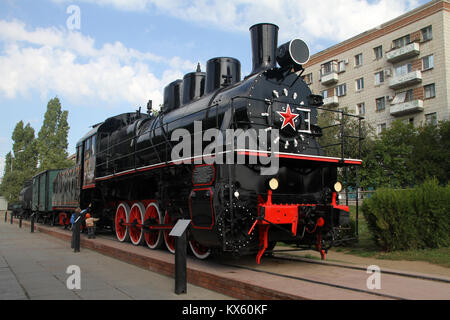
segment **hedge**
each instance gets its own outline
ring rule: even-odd
[[[369,230],[373,239],[377,245],[386,251],[431,248],[445,247],[450,245],[450,185],[440,186],[436,178],[426,181],[421,185],[413,189],[400,190],[384,188],[378,189],[370,199],[365,200],[361,208],[368,225]]]

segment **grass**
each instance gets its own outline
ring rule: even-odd
[[[433,249],[423,249],[405,250],[389,252],[385,252],[378,248],[372,239],[368,227],[367,223],[361,211],[359,209],[359,240],[345,247],[339,247],[332,249],[340,252],[365,257],[369,257],[378,259],[397,260],[420,261],[424,261],[446,267],[450,268],[450,247],[446,247]],[[354,206],[350,206],[350,210],[352,218],[355,219],[356,213],[356,209]]]

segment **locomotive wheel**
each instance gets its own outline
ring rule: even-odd
[[[124,223],[128,221],[130,209],[127,203],[123,202],[122,201],[117,208],[115,218],[115,227],[116,235],[117,239],[121,242],[127,242],[129,239],[129,231],[127,226],[121,226],[120,223],[122,222]]]
[[[132,223],[135,222],[138,224],[143,224],[144,218],[145,208],[143,204],[139,202],[135,203],[134,203],[130,210],[129,218],[128,223]],[[143,228],[138,226],[134,227],[133,226],[129,226],[129,231],[130,239],[133,245],[139,245],[142,243],[144,236],[143,238],[144,231],[143,233]]]
[[[211,252],[211,251],[209,248],[205,247],[196,241],[197,240],[191,239],[193,240],[189,240],[189,245],[193,254],[199,259],[203,260],[208,258],[210,256]]]
[[[156,249],[161,247],[163,243],[163,235],[161,230],[146,232],[144,234],[145,241],[147,245],[150,249]],[[145,211],[144,222],[149,220],[154,223],[161,224],[162,216],[158,207],[156,203],[150,203]]]
[[[164,230],[163,232],[164,236],[164,240],[167,248],[169,252],[171,252],[173,255],[175,252],[175,237],[171,236],[169,236],[169,234],[171,230]],[[166,212],[164,218],[164,224],[175,224],[176,221],[172,219],[169,215],[167,211]]]

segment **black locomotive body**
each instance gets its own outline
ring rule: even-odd
[[[77,163],[71,174],[60,173],[54,189],[63,193],[69,190],[63,179],[71,179],[70,184],[80,191],[54,199],[66,199],[68,213],[77,203],[83,208],[91,204],[94,215],[102,218],[101,223],[112,226],[119,241],[131,240],[135,246],[144,242],[153,249],[165,244],[170,251],[174,251],[174,241],[168,234],[178,218],[191,219],[189,243],[196,257],[205,258],[213,251],[231,253],[237,255],[256,253],[258,263],[265,251],[279,241],[305,246],[315,246],[324,257],[324,245],[327,240],[333,240],[338,227],[348,223],[349,207],[337,205],[337,170],[341,166],[360,164],[361,160],[327,156],[317,141],[323,131],[317,124],[322,97],[313,94],[301,77],[302,65],[309,57],[307,49],[300,40],[293,40],[277,48],[278,27],[272,24],[259,24],[250,28],[253,54],[253,69],[250,75],[241,81],[239,60],[227,57],[215,58],[208,61],[205,74],[199,70],[167,85],[164,94],[164,104],[159,114],[135,112],[114,116],[95,126],[77,145]],[[64,200],[53,205],[64,209]]]

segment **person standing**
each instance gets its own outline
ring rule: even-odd
[[[73,230],[74,220],[75,215],[74,211],[71,215],[70,222],[70,229],[71,231]]]
[[[99,220],[99,218],[92,218],[88,212],[86,215],[86,221],[85,219],[87,229],[88,231],[88,238],[91,239],[95,239],[95,222]]]

